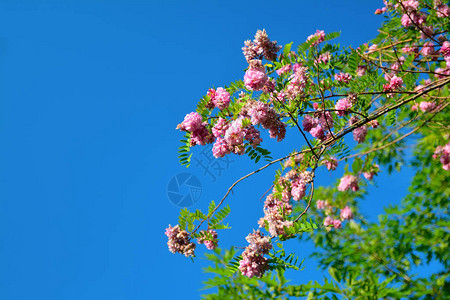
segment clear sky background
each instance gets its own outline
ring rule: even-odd
[[[317,30],[342,31],[340,44],[357,46],[374,37],[383,17],[373,15],[374,9],[382,7],[382,1],[343,0],[339,1],[87,1],[20,1],[0,1],[0,185],[0,299],[198,299],[202,281],[208,277],[202,273],[204,246],[198,247],[196,263],[179,255],[173,255],[167,249],[165,227],[176,224],[179,209],[167,200],[167,184],[174,175],[187,170],[177,162],[178,141],[183,135],[174,129],[187,113],[193,111],[198,100],[212,86],[219,87],[242,77],[246,63],[241,51],[245,39],[252,39],[257,29],[265,28],[271,38],[283,45],[292,41],[296,46]],[[254,228],[263,211],[259,199],[273,181],[273,168],[251,178],[236,188],[229,200],[232,210],[229,221],[234,229],[221,233],[220,246],[245,246],[245,236]],[[254,169],[256,165],[245,157],[230,156],[231,162],[213,178],[199,166],[192,165],[187,171],[197,176],[202,185],[202,195],[194,208],[205,208],[211,199],[219,199],[234,181]],[[405,193],[411,174],[407,172],[396,178],[396,186],[384,184],[392,180],[383,175],[376,179],[381,188],[363,204],[362,211],[373,221],[386,203],[396,203]],[[323,278],[314,261],[306,258],[304,271],[289,274],[298,282]],[[302,144],[300,136],[292,130],[283,144],[271,143],[275,158]],[[311,250],[309,246],[292,240],[288,246],[306,257]],[[342,169],[330,174],[326,172],[319,173],[321,182],[328,183],[342,176]],[[208,158],[197,151],[196,156],[207,164]]]

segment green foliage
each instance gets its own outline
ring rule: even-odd
[[[189,154],[190,150],[190,133],[187,132],[184,137],[184,140],[180,140],[180,141],[182,144],[178,149],[179,156],[178,157],[181,164],[186,166],[187,167],[191,166],[190,165],[190,161],[192,156],[192,153]]]

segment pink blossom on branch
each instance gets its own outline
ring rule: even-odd
[[[247,89],[251,90],[256,91],[262,90],[266,83],[268,79],[268,77],[266,74],[265,69],[262,65],[261,61],[253,60],[249,62],[251,63],[250,64],[248,69],[244,75],[244,83]]]
[[[348,220],[353,219],[353,213],[350,207],[346,206],[340,211],[340,216],[342,220]]]
[[[328,170],[336,170],[336,169],[338,165],[338,160],[336,158],[332,157],[328,159],[323,161],[323,165],[324,163],[325,165],[326,166]]]
[[[352,77],[350,74],[346,73],[338,73],[340,74],[335,74],[334,77],[336,81],[343,82],[347,84],[349,83],[352,78]]]
[[[342,177],[338,186],[338,191],[346,191],[350,189],[353,191],[359,191],[358,180],[355,176],[351,175],[347,175],[343,177]]]
[[[419,108],[424,112],[429,112],[435,109],[436,107],[436,103],[432,102],[422,101],[421,103],[420,101]]]
[[[348,98],[342,98],[336,102],[335,109],[337,110],[336,113],[336,114],[340,116],[344,116],[346,113],[346,111],[352,107],[352,103],[350,102]]]
[[[442,164],[442,168],[447,171],[449,171],[450,169],[450,142],[443,146],[439,146],[436,148],[434,153],[432,157],[434,158],[432,159],[438,159],[439,157],[439,160]]]
[[[425,42],[420,52],[423,56],[429,56],[434,54],[435,52],[434,48],[434,44],[431,42]]]
[[[202,119],[201,115],[196,112],[193,112],[186,115],[183,122],[177,126],[177,129],[184,131],[192,132],[201,128],[202,126]]]
[[[308,36],[307,41],[309,41],[314,38],[317,37],[319,38],[311,44],[312,48],[314,46],[316,46],[325,40],[325,33],[322,29],[321,31],[317,30],[315,34]]]
[[[218,90],[210,89],[208,92],[208,96],[210,96],[211,100],[215,106],[221,110],[225,109],[229,105],[230,101],[230,95],[224,88],[220,87],[216,89]]]
[[[216,231],[211,229],[210,229],[206,231],[204,230],[200,231],[200,236],[197,240],[198,244],[203,244],[205,245],[207,249],[212,250],[216,248],[217,248],[218,244],[218,238],[217,240],[218,235]]]

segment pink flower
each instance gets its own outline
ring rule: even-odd
[[[450,8],[446,5],[441,5],[437,7],[437,11],[436,14],[438,18],[445,18],[450,16]]]
[[[364,172],[363,174],[366,179],[368,180],[372,180],[374,175],[375,175],[375,172]]]
[[[433,28],[430,26],[422,26],[421,29],[421,39],[425,40],[426,39],[430,38],[434,33],[433,32]]]
[[[196,112],[192,112],[192,113],[186,115],[183,122],[177,126],[177,129],[179,129],[183,131],[187,131],[192,132],[201,128],[202,126],[202,119],[201,115]]]
[[[326,205],[326,202],[323,200],[317,200],[316,205],[317,209],[325,209]]]
[[[383,87],[384,91],[389,92],[391,92],[400,89],[400,88],[403,84],[403,82],[402,78],[398,77],[395,75],[390,78],[390,83],[388,84],[384,84]]]
[[[373,52],[378,48],[377,44],[375,44],[371,45],[368,49],[368,53],[372,53]]]
[[[380,125],[379,124],[377,120],[373,120],[368,123],[372,128],[376,128]]]
[[[211,96],[211,101],[213,102],[215,106],[221,110],[226,109],[224,108],[228,107],[230,100],[230,95],[224,88],[220,87],[215,91],[212,88],[209,93],[211,92],[210,98]]]
[[[244,131],[242,127],[242,118],[238,118],[231,123],[230,127],[226,130],[224,138],[224,139],[228,145],[235,146],[240,145],[243,143],[244,135],[245,135]]]
[[[353,213],[350,207],[346,206],[340,211],[340,216],[342,220],[348,220],[353,219]]]
[[[191,146],[199,145],[203,145],[211,143],[214,141],[213,135],[209,132],[207,128],[206,129],[207,122],[204,122],[200,128],[192,132],[191,137],[191,143],[190,141]]]
[[[244,44],[245,45],[242,49],[247,62],[249,62],[254,59],[261,59],[263,55],[266,59],[271,61],[276,59],[277,53],[282,47],[278,45],[276,41],[271,41],[268,36],[265,30],[257,30],[254,41],[253,42],[249,40],[245,41]]]
[[[439,160],[442,164],[442,168],[447,171],[449,171],[450,169],[450,142],[443,146],[439,146],[436,148],[434,153],[432,157],[434,158],[432,159],[438,159],[439,157]]]
[[[318,125],[314,127],[310,130],[310,133],[313,137],[321,139],[325,137],[324,131],[321,125]]]
[[[403,82],[402,78],[398,77],[394,75],[391,79],[390,81],[391,89],[396,90],[400,88],[403,84]]]
[[[353,191],[357,191],[359,190],[358,181],[356,177],[352,175],[347,175],[342,178],[341,177],[340,183],[338,186],[338,191],[345,191],[350,189]]]
[[[342,116],[344,116],[346,112],[346,110],[350,109],[352,106],[351,102],[347,99],[349,98],[343,98],[339,100],[338,100],[335,106],[335,108],[337,111],[337,115]]]
[[[330,52],[326,52],[326,53],[321,54],[315,62],[315,64],[319,63],[323,63],[325,64],[329,62],[331,58],[331,56]]]
[[[440,50],[438,51],[445,57],[450,56],[450,42],[446,41],[445,41],[442,46]]]
[[[332,217],[328,216],[324,219],[324,226],[326,226],[333,225],[333,221]]]
[[[222,137],[217,137],[216,142],[214,143],[212,151],[213,151],[213,156],[217,158],[222,157],[223,157],[231,152],[231,150],[229,146]]]
[[[170,225],[166,229],[165,234],[168,238],[167,244],[170,252],[175,253],[179,253],[183,254],[187,257],[194,256],[194,251],[196,247],[195,243],[190,242],[189,234],[185,231],[180,229],[177,224],[174,228]]]
[[[323,162],[326,166],[328,170],[336,170],[336,169],[338,165],[338,160],[336,158],[332,157],[330,159],[326,160],[323,161]]]
[[[350,74],[346,73],[338,73],[340,74],[335,74],[334,76],[335,80],[340,81],[338,82],[343,82],[347,84],[349,83],[352,78],[352,76]]]
[[[279,76],[285,73],[287,73],[291,71],[291,65],[289,64],[287,65],[286,65],[277,70],[276,71],[276,72]]]
[[[295,201],[299,201],[301,199],[305,196],[306,189],[306,185],[302,183],[299,184],[294,186],[291,191],[292,196]]]
[[[423,101],[419,104],[419,108],[424,112],[429,112],[435,109],[436,107],[436,103],[432,102],[429,102]]]
[[[311,44],[312,47],[317,45],[325,40],[325,33],[322,29],[322,31],[317,30],[315,34],[308,36],[307,41],[308,41],[314,38],[314,37],[318,37],[318,39]]]
[[[418,53],[418,48],[415,46],[406,45],[406,46],[401,49],[402,51],[403,52],[409,54],[414,53]]]
[[[358,67],[356,71],[356,75],[360,77],[361,77],[365,74],[367,67],[368,66],[361,65],[359,66]]]
[[[406,11],[410,12],[412,11],[416,11],[418,9],[419,5],[419,1],[415,0],[405,0],[407,1],[402,1],[402,5]]]
[[[243,259],[239,261],[239,269],[241,272],[241,274],[250,278],[255,277],[255,276],[259,278],[264,274],[268,267],[267,263],[267,259],[260,254],[250,251],[245,250],[242,255]]]
[[[204,230],[200,231],[200,235],[201,235],[197,240],[197,241],[199,244],[203,244],[205,245],[207,249],[212,250],[216,248],[217,248],[218,244],[218,238],[217,240],[218,235],[216,231],[211,229],[210,229],[206,231]]]
[[[339,229],[342,228],[341,221],[337,219],[334,219],[332,222],[333,226],[335,229]]]
[[[309,115],[305,115],[302,122],[303,128],[305,131],[310,132],[312,128],[318,125],[318,120]]]
[[[262,90],[266,83],[268,79],[265,70],[260,61],[259,62],[257,61],[258,62],[254,62],[254,67],[251,63],[249,67],[244,76],[244,82],[247,89],[256,91],[261,90]]]
[[[367,126],[363,125],[359,127],[358,127],[353,130],[353,137],[356,142],[357,140],[357,143],[361,143],[365,141],[365,139],[367,132]]]
[[[320,125],[324,128],[328,130],[331,128],[333,128],[334,124],[332,116],[330,112],[329,111],[323,112],[320,109],[316,114],[316,115],[319,114],[318,121]],[[315,104],[317,104],[316,102]]]
[[[213,132],[214,137],[218,137],[224,135],[229,126],[229,125],[226,120],[220,117],[219,118],[217,122],[212,129],[212,134]]]
[[[384,12],[380,9],[376,9],[374,13],[374,14],[379,15],[383,13]]]
[[[401,22],[402,26],[407,27],[411,26],[412,24],[412,22],[411,17],[406,14],[403,14],[401,20]]]
[[[425,42],[420,52],[422,55],[427,56],[433,55],[435,52],[434,48],[434,44],[431,42]]]
[[[242,254],[242,260],[239,261],[239,269],[241,272],[241,274],[250,278],[255,277],[261,277],[267,269],[267,259],[263,256],[268,253],[272,247],[269,237],[265,237],[259,230],[249,235],[245,238],[249,242],[249,246],[247,246]]]
[[[262,142],[262,138],[260,137],[260,133],[254,126],[248,125],[244,130],[245,134],[245,138],[250,144],[253,148],[255,148]]]

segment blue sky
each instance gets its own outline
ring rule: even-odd
[[[173,176],[187,170],[177,162],[178,141],[183,136],[174,129],[193,108],[211,86],[222,86],[243,76],[246,65],[241,50],[244,40],[252,38],[257,29],[265,28],[271,38],[283,45],[292,41],[297,45],[318,29],[341,32],[340,44],[356,46],[374,37],[383,17],[373,15],[374,10],[382,6],[382,1],[136,1],[0,1],[0,134],[2,142],[0,153],[0,298],[5,299],[179,299],[198,299],[201,282],[208,277],[200,271],[206,264],[201,258],[193,262],[167,250],[164,228],[177,222],[178,208],[168,201],[167,184]],[[221,246],[245,246],[244,237],[253,229],[262,213],[259,199],[271,184],[273,174],[272,169],[251,178],[236,189],[229,202],[233,210],[229,220],[234,229],[222,233]],[[232,182],[255,168],[255,164],[244,157],[230,156],[232,162],[214,179],[194,164],[187,171],[198,177],[202,185],[202,195],[194,208],[205,208],[211,199],[219,199]],[[383,189],[363,206],[363,212],[374,218],[382,211],[382,205],[404,194],[410,174],[401,177],[395,191]],[[306,270],[292,274],[299,282],[322,277],[314,262],[306,259]],[[297,145],[298,136],[287,137],[286,144],[274,144],[274,158],[290,150],[289,146]],[[295,242],[289,246],[307,255],[310,247]],[[325,183],[342,175],[323,173]],[[380,186],[389,179],[381,175],[377,180]],[[200,258],[204,250],[199,247]]]

